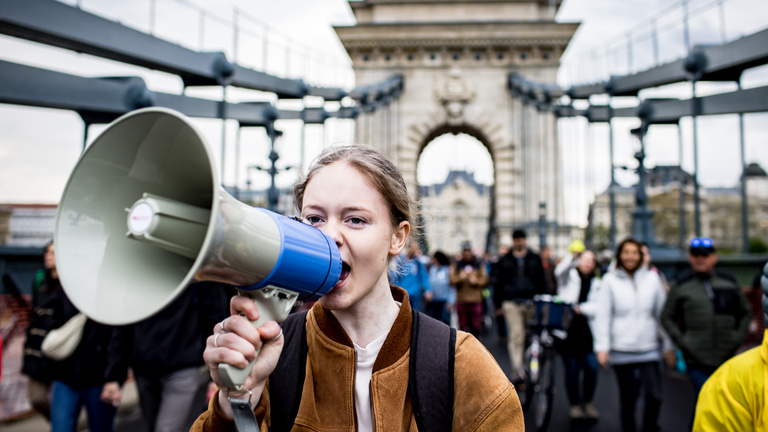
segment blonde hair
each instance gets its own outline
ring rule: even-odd
[[[406,221],[413,227],[416,221],[417,207],[415,202],[408,193],[407,187],[400,171],[389,158],[371,147],[359,145],[348,145],[344,146],[330,147],[320,153],[311,164],[305,179],[294,186],[293,191],[297,210],[301,212],[306,187],[316,173],[325,167],[340,161],[346,162],[358,170],[383,197],[389,206],[390,220],[393,227],[397,227],[401,222]]]

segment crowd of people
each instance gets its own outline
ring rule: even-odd
[[[690,423],[695,430],[745,430],[732,425],[762,427],[762,399],[743,396],[750,379],[761,381],[768,355],[765,347],[733,358],[746,336],[752,319],[750,305],[735,278],[714,270],[718,260],[716,246],[707,238],[693,238],[688,249],[689,270],[670,281],[651,263],[648,247],[632,237],[619,242],[611,262],[598,262],[596,253],[576,239],[563,257],[554,257],[551,248],[542,247],[539,254],[529,247],[525,230],[514,229],[509,247],[502,246],[498,257],[480,256],[470,242],[463,242],[456,257],[439,249],[426,256],[426,246],[411,233],[417,209],[397,168],[385,156],[364,146],[328,148],[315,160],[305,180],[294,189],[297,206],[304,220],[327,233],[337,243],[344,266],[339,283],[296,320],[304,332],[287,332],[271,321],[257,329],[248,322],[258,317],[258,306],[222,284],[195,283],[159,314],[133,325],[112,327],[86,320],[78,346],[67,358],[54,361],[43,354],[42,343],[46,335],[79,314],[59,283],[52,242],[45,248],[45,269],[36,276],[24,361],[31,405],[51,422],[51,431],[74,432],[81,407],[85,406],[91,431],[111,431],[129,369],[136,382],[142,414],[149,431],[184,431],[188,412],[202,411],[192,431],[233,430],[233,414],[229,399],[246,400],[263,431],[274,425],[291,425],[294,430],[417,430],[428,420],[421,409],[434,403],[449,410],[443,424],[454,430],[524,430],[523,412],[514,387],[524,382],[526,371],[523,362],[528,323],[534,311],[531,298],[548,293],[571,305],[574,314],[566,333],[559,336],[555,346],[563,362],[571,420],[597,421],[600,415],[593,402],[598,376],[612,369],[618,386],[621,425],[624,432],[658,430],[663,367],[678,368],[682,358],[700,403]],[[413,348],[434,334],[419,325],[420,312],[440,323],[436,331],[446,331],[452,389],[438,401],[424,400],[412,390],[414,375],[438,375],[440,370],[414,370]],[[284,400],[275,374],[293,373],[281,369],[281,351],[302,334],[306,357],[298,367],[304,380],[294,399]],[[494,319],[499,343],[507,348],[512,374],[507,376],[477,338],[491,330]],[[218,373],[219,364],[242,365],[256,361],[243,388],[227,388]],[[720,393],[745,402],[728,417]],[[639,396],[643,396],[642,419],[635,418]],[[211,385],[208,410],[200,398]],[[278,407],[294,403],[293,411]]]
[[[496,314],[499,342],[507,346],[512,371],[511,382],[523,385],[525,372],[523,357],[526,345],[526,327],[534,312],[531,299],[538,294],[556,295],[559,300],[572,305],[573,317],[565,334],[556,340],[556,349],[563,361],[570,419],[596,421],[600,415],[593,402],[600,369],[612,370],[616,378],[622,430],[657,430],[662,398],[662,374],[665,367],[675,371],[685,370],[697,396],[710,376],[742,346],[752,321],[751,307],[734,276],[715,270],[719,255],[710,238],[696,238],[691,241],[687,256],[690,266],[670,281],[652,262],[648,246],[631,237],[620,241],[610,262],[598,262],[597,255],[579,240],[573,241],[566,256],[555,259],[549,247],[543,246],[539,255],[528,247],[526,231],[517,228],[512,234],[512,245],[493,260],[476,257],[469,242],[462,243],[461,250],[449,266],[445,252],[435,251],[431,259],[426,258],[416,242],[407,253],[397,257],[393,283],[407,286],[411,296],[419,296],[424,310],[434,317],[477,336],[488,330],[487,322]],[[642,394],[642,417],[636,420],[638,400]],[[417,279],[414,274],[418,266],[427,277]],[[433,291],[439,291],[439,301],[432,305]]]

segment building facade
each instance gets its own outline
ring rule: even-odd
[[[460,254],[462,242],[468,241],[472,244],[474,253],[479,256],[485,251],[489,225],[489,218],[491,190],[490,186],[479,184],[475,181],[473,174],[463,171],[450,171],[443,183],[420,187],[420,202],[424,227],[423,232],[430,255],[438,249],[449,255]]]
[[[53,239],[57,206],[53,204],[1,204],[0,209],[0,245],[20,247],[43,247],[49,241]]]
[[[695,236],[693,176],[676,166],[658,166],[649,170],[646,190],[649,198],[648,205],[653,213],[654,231],[658,242],[686,249],[687,242]],[[713,239],[719,250],[726,252],[742,252],[742,225],[741,210],[742,202],[740,186],[708,188],[700,186],[700,199],[702,235]],[[749,239],[768,240],[768,175],[759,165],[752,163],[745,169],[746,181],[748,226]],[[607,248],[609,241],[610,213],[609,190],[595,197],[589,208],[587,235],[588,242],[599,248]],[[616,212],[616,241],[632,234],[632,213],[635,208],[635,187],[615,186]],[[683,226],[681,230],[680,209],[680,187],[683,191]]]

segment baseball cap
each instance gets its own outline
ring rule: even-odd
[[[580,240],[577,239],[572,241],[569,247],[569,251],[572,252],[577,252],[579,253],[584,252],[585,248],[585,244]]]
[[[706,256],[716,252],[713,242],[710,238],[702,238],[696,237],[691,240],[689,250],[690,254],[696,256]]]

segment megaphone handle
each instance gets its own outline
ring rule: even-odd
[[[251,322],[257,329],[265,323],[273,320],[279,323],[285,320],[289,313],[298,296],[295,292],[271,286],[256,290],[242,290],[238,289],[238,295],[250,297],[256,304],[259,310],[259,319]],[[218,368],[220,378],[226,387],[233,390],[241,390],[255,362],[251,361],[245,368],[241,369],[231,365],[222,363]]]

